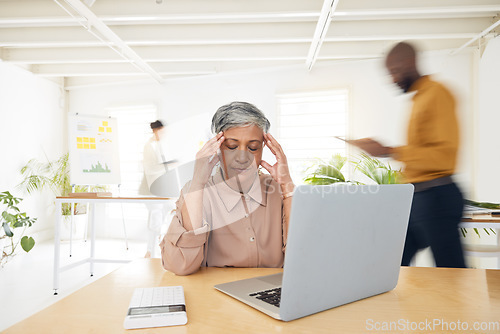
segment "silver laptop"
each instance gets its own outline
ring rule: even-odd
[[[413,193],[413,185],[378,185],[374,186],[341,184],[342,185],[315,186],[303,185],[296,187],[292,205],[288,238],[283,273],[215,285],[215,288],[277,319],[289,321],[338,306],[392,290],[397,284]]]

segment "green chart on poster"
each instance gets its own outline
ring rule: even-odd
[[[117,122],[115,118],[88,115],[70,115],[68,119],[70,175],[71,184],[93,185],[98,184],[120,184],[120,167]]]

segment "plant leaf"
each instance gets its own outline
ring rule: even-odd
[[[4,220],[10,224],[14,224],[17,220],[17,216],[9,213],[10,212],[4,211],[2,213],[2,218],[3,216]]]
[[[55,161],[39,162],[36,158],[31,160],[20,170],[24,178],[18,187],[24,189],[28,194],[36,191],[40,191],[48,187],[57,196],[66,196],[72,189],[69,176],[69,166],[68,159],[69,155],[68,152]]]
[[[500,204],[496,203],[484,202],[479,202],[465,199],[464,202],[467,205],[469,205],[483,208],[494,209],[500,209]]]
[[[339,182],[346,182],[345,177],[341,171],[348,159],[339,154],[334,154],[331,159],[327,162],[317,159],[315,163],[306,170],[313,170],[304,179],[304,183],[315,185],[326,185]]]
[[[356,167],[356,170],[358,170],[369,178],[376,182],[378,184],[394,184],[398,183],[401,175],[401,171],[393,170],[389,163],[387,166],[379,160],[370,156],[363,152],[359,161],[354,163]]]
[[[319,175],[311,175],[313,176],[306,177],[304,180],[305,183],[313,185],[327,185],[339,182],[343,182],[338,179],[331,177],[323,175],[317,176]]]
[[[24,251],[28,252],[33,248],[35,244],[35,240],[31,237],[23,236],[21,239],[20,244],[21,242],[21,247],[22,247]]]
[[[480,239],[480,235],[477,228],[475,228],[473,229]]]
[[[13,237],[14,234],[13,233],[8,224],[4,222],[2,225],[4,229],[5,233],[8,237]]]

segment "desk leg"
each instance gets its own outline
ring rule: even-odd
[[[500,248],[500,228],[498,228],[496,229],[497,239],[497,249]],[[499,253],[497,255],[497,264],[496,269],[500,269],[500,250]]]
[[[59,287],[59,277],[60,255],[60,228],[62,217],[62,206],[61,202],[56,201],[55,221],[54,246],[54,262],[53,283],[54,295],[58,295],[57,291]]]
[[[70,206],[71,213],[70,224],[70,245],[69,243],[70,248],[69,253],[69,257],[72,257],[72,236],[74,220],[74,208],[76,205],[76,203],[71,203]]]
[[[94,273],[94,269],[95,249],[95,218],[96,216],[95,203],[91,203],[90,208],[92,214],[91,215],[90,230],[91,228],[91,237],[90,258],[90,276],[92,277]]]

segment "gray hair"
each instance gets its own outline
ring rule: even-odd
[[[212,121],[211,130],[216,134],[231,128],[251,125],[255,125],[262,129],[266,134],[270,127],[270,122],[262,112],[262,111],[252,104],[244,102],[235,101],[220,107],[213,116]]]

